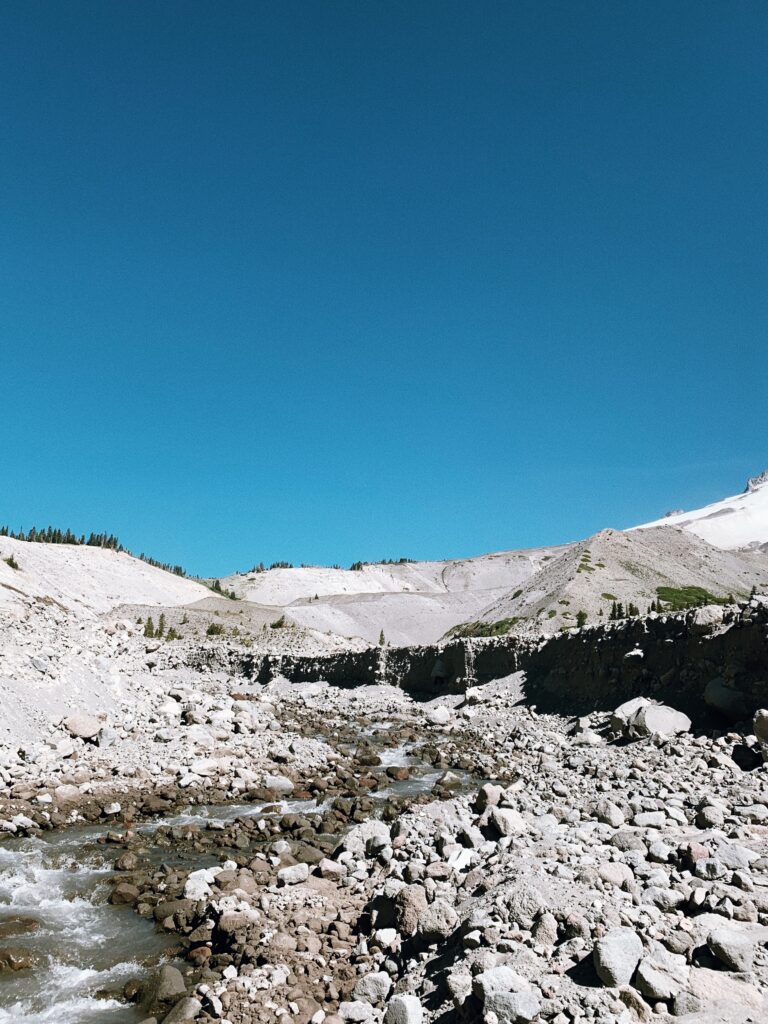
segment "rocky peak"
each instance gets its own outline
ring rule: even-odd
[[[756,476],[748,479],[744,494],[745,493],[750,493],[755,491],[760,487],[768,482],[768,469]]]

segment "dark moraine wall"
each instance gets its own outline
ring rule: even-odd
[[[745,607],[726,611],[723,621],[707,621],[708,610],[692,611],[679,615],[626,621],[557,636],[544,643],[526,659],[526,698],[542,710],[579,714],[598,709],[608,710],[637,695],[661,699],[697,718],[704,708],[703,696],[706,685],[715,678],[742,694],[746,705],[753,710],[768,703],[768,605],[753,602]]]
[[[462,693],[470,686],[507,675],[520,667],[521,653],[528,645],[512,636],[490,640],[459,639],[440,645],[377,648],[318,657],[269,655],[246,658],[243,667],[244,673],[259,682],[266,682],[279,675],[293,682],[326,680],[334,686],[355,686],[373,684],[388,684],[397,686],[412,694],[433,696],[442,693]],[[446,674],[441,678],[432,674],[439,659]]]
[[[631,620],[567,632],[542,641],[511,637],[457,639],[442,645],[375,648],[320,657],[239,655],[239,671],[258,682],[266,682],[279,675],[295,682],[325,680],[338,687],[385,683],[399,687],[416,696],[430,697],[443,693],[462,693],[471,687],[524,670],[526,699],[543,711],[578,714],[598,709],[611,709],[631,697],[643,695],[666,701],[695,716],[701,711],[704,688],[713,679],[721,678],[726,686],[740,691],[751,708],[768,705],[768,605],[755,600],[746,606],[724,610],[700,609],[674,615]],[[442,680],[431,675],[439,657],[447,674]]]

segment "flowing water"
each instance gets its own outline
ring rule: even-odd
[[[33,969],[0,972],[0,1024],[136,1024],[146,1015],[115,998],[126,982],[147,974],[169,951],[169,938],[157,933],[152,920],[140,917],[129,908],[108,904],[111,857],[110,850],[95,843],[111,826],[77,827],[35,838],[9,839],[0,844],[0,951],[14,949],[33,955],[38,963]],[[226,824],[244,816],[323,813],[331,804],[308,799],[217,805],[193,805],[174,815],[145,822],[135,830],[149,837],[160,826]],[[381,750],[381,767],[400,765],[409,767],[412,775],[406,780],[391,780],[369,796],[379,804],[389,797],[414,797],[430,791],[443,774],[412,755],[412,743]],[[209,865],[209,859],[198,857],[194,867]],[[158,857],[167,863],[170,853],[163,849]]]
[[[44,837],[6,841],[0,849],[0,948],[27,951],[37,959],[36,968],[0,974],[0,1024],[133,1024],[143,1018],[139,1011],[113,998],[128,980],[139,977],[168,949],[168,938],[156,933],[152,922],[139,917],[131,909],[108,904],[110,863],[92,844],[107,828],[93,827],[72,829]],[[28,933],[12,935],[19,918],[39,923]]]

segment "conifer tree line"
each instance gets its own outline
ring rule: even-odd
[[[627,604],[626,609],[622,602],[613,601],[609,615],[609,621],[614,621],[639,616],[640,610],[637,605],[631,602]],[[650,610],[656,610],[653,606]]]
[[[125,550],[115,535],[103,533],[90,533],[87,537],[84,533],[79,536],[69,529],[65,531],[49,526],[43,529],[39,529],[33,526],[25,534],[25,530],[13,531],[7,526],[1,526],[0,535],[22,541],[55,544],[70,544],[106,548],[117,551]]]
[[[45,528],[32,527],[27,531],[22,530],[16,531],[5,525],[0,527],[0,536],[22,541],[35,543],[62,544],[97,547],[133,555],[131,551],[123,546],[115,535],[105,533],[75,534],[71,529],[63,530],[49,526]],[[142,552],[137,557],[152,566],[182,577],[188,575],[182,566],[163,562],[155,559]]]

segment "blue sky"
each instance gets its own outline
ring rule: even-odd
[[[275,560],[333,563],[388,557],[446,557],[574,539],[608,525],[621,527],[733,493],[768,463],[768,236],[767,7],[764,2],[360,2],[22,2],[0,11],[0,429],[0,522],[116,532],[129,547],[210,575]]]

